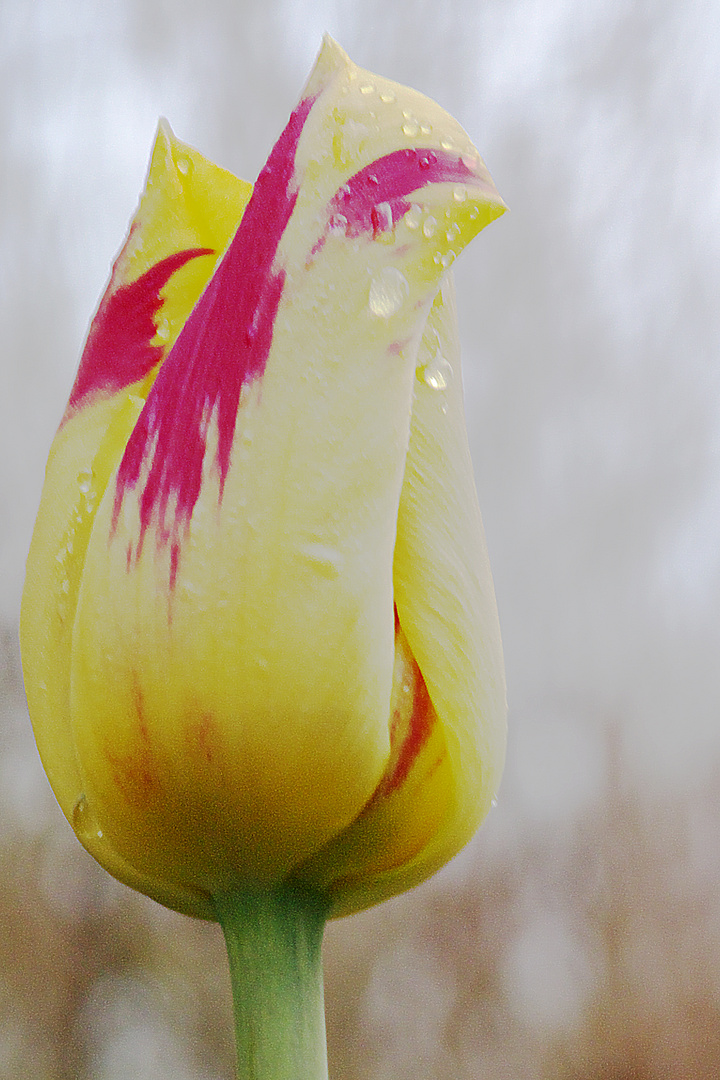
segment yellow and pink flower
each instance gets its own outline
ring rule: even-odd
[[[420,882],[457,852],[473,833],[497,791],[504,752],[505,695],[497,614],[464,428],[455,309],[449,266],[471,237],[505,209],[479,156],[459,124],[425,97],[358,68],[327,38],[309,83],[253,188],[203,158],[160,125],[143,198],[92,324],[71,397],[52,449],[29,561],[22,616],[22,646],[28,701],[40,752],[56,796],[85,847],[115,876],[172,908],[212,919],[212,897],[243,882],[298,881],[328,893],[334,915],[359,909]]]

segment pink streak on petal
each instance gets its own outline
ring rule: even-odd
[[[430,184],[446,182],[476,186],[487,186],[487,181],[467,165],[460,155],[438,149],[422,148],[397,150],[378,159],[354,175],[335,193],[328,206],[328,219],[331,225],[341,220],[346,221],[345,232],[348,237],[356,237],[370,231],[374,237],[389,228],[406,213],[410,205],[405,196]]]
[[[114,392],[143,378],[162,358],[163,346],[149,344],[156,333],[155,317],[162,305],[161,290],[175,272],[193,258],[214,253],[212,249],[200,248],[176,252],[153,266],[135,281],[106,293],[92,322],[66,414],[76,409],[88,394],[104,391]]]
[[[118,473],[113,522],[115,528],[125,494],[143,479],[139,495],[140,531],[130,563],[140,555],[145,534],[155,517],[158,546],[170,544],[170,588],[175,584],[179,565],[181,534],[189,523],[201,489],[208,423],[214,418],[218,435],[216,465],[222,493],[229,466],[242,387],[262,376],[271,347],[275,318],[285,279],[285,271],[275,263],[276,251],[297,200],[297,186],[294,179],[296,146],[314,99],[305,99],[293,113],[261,173],[232,242],[162,366],[126,448]]]

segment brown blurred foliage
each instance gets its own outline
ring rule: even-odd
[[[604,794],[584,816],[552,834],[526,835],[501,857],[477,845],[469,874],[442,877],[409,895],[328,928],[325,953],[329,1055],[332,1080],[415,1080],[714,1080],[720,1073],[720,914],[716,897],[720,866],[715,783],[692,800],[641,795],[623,771],[616,731],[610,730]],[[5,834],[0,852],[0,1080],[110,1080],[131,1075],[138,1080],[174,1075],[175,1080],[217,1080],[234,1075],[229,986],[219,928],[171,914],[112,881],[83,852],[57,812],[42,831],[31,835]]]

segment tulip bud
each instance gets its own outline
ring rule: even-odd
[[[497,791],[504,752],[505,696],[497,614],[465,433],[451,264],[470,238],[505,209],[478,154],[457,122],[424,96],[358,68],[327,38],[309,81],[254,188],[214,166],[160,125],[144,195],[93,322],[65,415],[53,445],[29,559],[22,615],[22,650],[29,707],[42,760],[60,805],[86,848],[112,874],[171,908],[214,919],[213,898],[241,884],[272,887],[285,881],[323,893],[334,916],[358,910],[422,881],[468,841]]]

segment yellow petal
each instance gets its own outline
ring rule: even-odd
[[[429,698],[430,716],[414,737],[413,755],[400,784],[377,792],[353,825],[298,871],[302,879],[331,890],[334,916],[348,914],[414,886],[432,874],[462,848],[486,814],[498,788],[504,758],[506,709],[503,660],[495,599],[464,425],[459,351],[452,279],[446,278],[431,310],[418,358],[410,442],[400,504],[394,566],[394,587],[400,625],[399,650],[407,649],[417,663]],[[417,692],[409,680],[407,660],[402,661],[394,702]]]
[[[97,508],[136,423],[161,358],[196,301],[239,220],[252,188],[177,141],[167,125],[161,122],[153,153],[146,189],[91,329],[70,403],[51,450],[41,504],[28,560],[21,624],[22,651],[28,701],[39,751],[58,802],[87,847],[115,876],[173,906],[211,917],[206,897],[182,892],[172,885],[146,879],[128,865],[101,834],[87,806],[71,728],[70,675],[73,627],[86,550]],[[217,248],[217,256],[182,260],[182,253]]]
[[[160,122],[153,150],[145,190],[124,245],[114,263],[110,281],[93,320],[64,419],[98,395],[109,396],[133,385],[136,394],[146,397],[158,369],[215,268],[239,222],[252,190],[250,185],[212,164],[195,150],[176,139],[166,121]]]
[[[390,758],[389,720],[394,658],[393,554],[421,332],[448,255],[503,208],[467,136],[436,104],[378,78],[373,91],[387,108],[371,125],[364,76],[334,44],[326,43],[310,85],[262,173],[234,241],[161,370],[118,473],[99,510],[85,565],[73,646],[73,728],[89,800],[105,831],[134,866],[211,892],[241,877],[272,881],[285,874],[353,822],[374,791]],[[403,110],[421,112],[424,143],[403,129]],[[441,215],[442,236],[428,223]]]

